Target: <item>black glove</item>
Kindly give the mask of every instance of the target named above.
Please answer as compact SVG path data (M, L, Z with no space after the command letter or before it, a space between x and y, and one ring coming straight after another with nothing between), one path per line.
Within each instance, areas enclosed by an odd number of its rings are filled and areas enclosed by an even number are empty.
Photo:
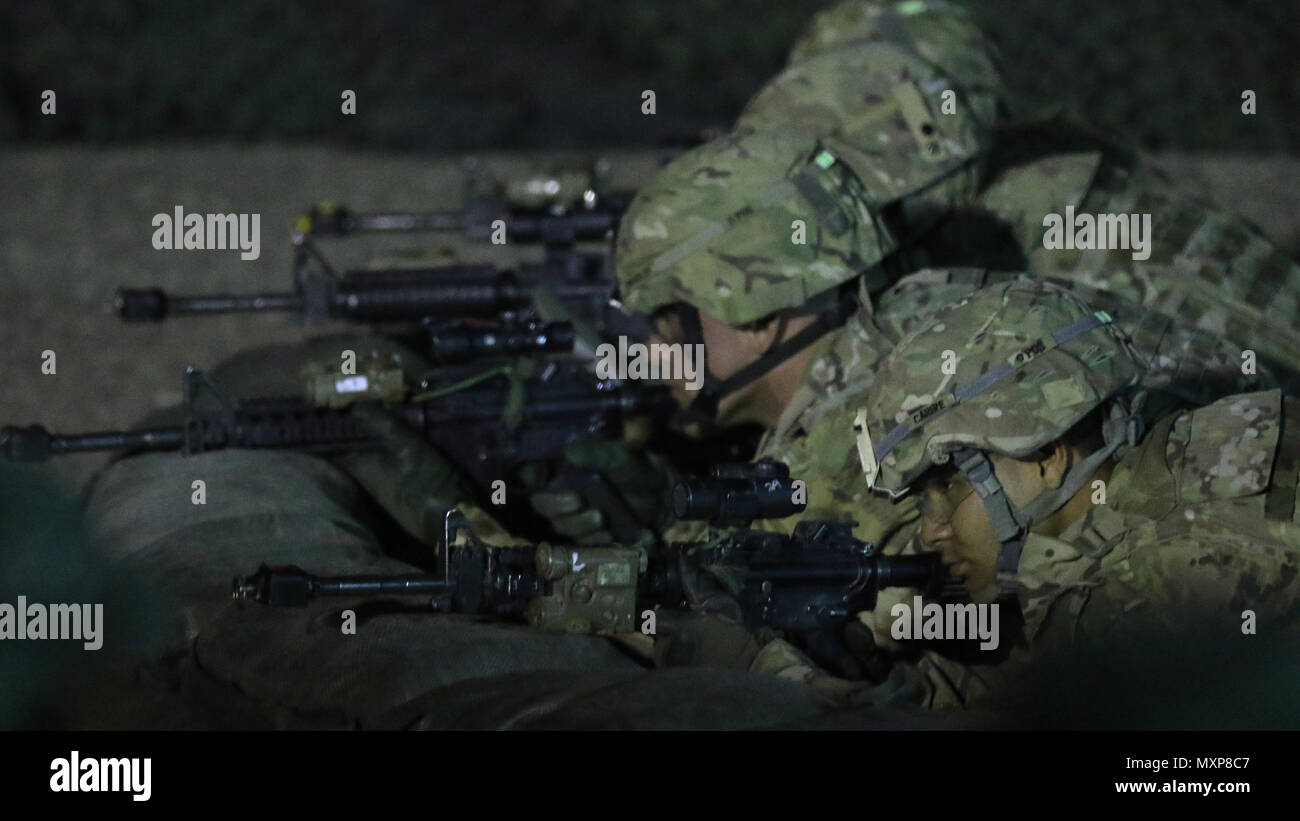
M613 542L629 544L635 542L645 529L658 533L668 509L668 491L674 478L670 469L649 455L622 442L594 440L569 443L565 449L565 461L554 478L544 487L533 492L528 500L532 509L547 519L558 534L578 544Z

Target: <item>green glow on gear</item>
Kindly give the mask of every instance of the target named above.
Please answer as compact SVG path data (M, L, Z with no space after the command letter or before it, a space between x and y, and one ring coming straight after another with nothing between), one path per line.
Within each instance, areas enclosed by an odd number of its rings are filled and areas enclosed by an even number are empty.
M1105 312L1095 312L1067 290L1046 283L1021 280L984 288L931 315L899 343L884 362L868 402L858 420L860 455L868 474L868 458L861 450L868 447L878 462L872 487L896 496L904 492L927 468L948 462L952 451L966 448L1021 458L1056 440L1103 402L1140 382L1147 367ZM1072 327L1087 329L1058 344L1053 337ZM902 424L907 433L891 445L890 436ZM1011 372L990 384L989 375L1009 367Z
M891 42L864 42L832 51L789 67L761 89L749 103L737 121L737 130L795 128L816 137L835 137L842 157L879 199L889 201L913 196L924 199L922 211L945 210L971 201L976 194L997 117L1003 81L987 53L971 57L957 70L940 68L907 49Z
M897 248L897 241L880 223L873 193L841 158L835 143L783 132L753 132L729 135L702 145L673 161L637 195L623 219L618 234L616 266L624 304L644 315L671 303L684 302L730 325L740 325L783 309L802 306L864 272Z

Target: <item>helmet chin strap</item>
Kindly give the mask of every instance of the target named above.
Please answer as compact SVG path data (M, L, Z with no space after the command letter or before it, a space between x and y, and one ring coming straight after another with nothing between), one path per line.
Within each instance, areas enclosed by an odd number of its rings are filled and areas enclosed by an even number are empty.
M1005 489L994 473L990 461L984 452L972 449L962 449L954 452L953 457L958 469L969 481L983 502L995 536L1001 544L996 562L997 584L1001 596L1013 595L1015 588L1015 573L1030 525L1016 509L1006 493Z
M968 448L953 451L955 465L970 482L982 500L1000 546L996 564L996 589L999 596L1013 597L1017 589L1017 573L1023 548L1032 526L1064 507L1101 465L1121 448L1134 446L1141 438L1143 427L1139 412L1146 395L1140 392L1134 399L1131 408L1120 401L1111 402L1108 419L1103 424L1104 446L1080 461L1066 472L1059 487L1045 490L1019 508L1012 502L993 470L990 460L984 452Z
M782 339L788 318L782 317L772 343L758 358L725 379L719 381L708 372L707 360L700 364L703 378L701 387L689 406L677 414L678 423L697 425L704 431L716 429L716 417L719 404L723 398L756 381L827 333L843 325L857 308L858 303L851 293L837 298L834 306L818 314L811 324L787 339ZM684 335L688 343L703 341L698 311L693 309L681 312Z

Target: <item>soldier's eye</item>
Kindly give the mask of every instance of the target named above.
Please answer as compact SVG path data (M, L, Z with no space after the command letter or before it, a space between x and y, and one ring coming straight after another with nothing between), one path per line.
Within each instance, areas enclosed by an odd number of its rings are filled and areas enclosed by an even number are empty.
M671 343L682 340L683 333L679 319L674 315L669 314L656 317L652 319L652 326L656 334L663 339Z
M930 493L923 488L916 496L915 500L918 511L925 516L932 517L936 515L936 507L933 499Z

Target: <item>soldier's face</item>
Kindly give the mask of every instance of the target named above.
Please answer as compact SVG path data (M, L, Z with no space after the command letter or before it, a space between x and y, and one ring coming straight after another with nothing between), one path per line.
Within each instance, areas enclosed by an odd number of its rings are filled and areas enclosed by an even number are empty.
M668 356L669 346L690 344L693 340L688 340L681 314L676 311L665 310L651 318L651 330L648 339L653 351L656 345L660 346L661 360L658 364L660 374L671 375L673 371ZM690 404L691 394L686 389L686 378L678 379L664 378L664 382L668 385L672 397L677 404L684 408Z
M769 343L762 334L734 328L704 313L699 313L701 340L705 347L704 365L713 380L725 380L757 358ZM679 316L675 313L666 313L654 318L653 328L650 338L650 343L679 344L688 341ZM736 412L747 400L747 393L755 387L753 383L722 398L718 406L717 423L724 425L749 420L736 418ZM688 407L695 399L696 391L689 389L687 380L668 379L667 383L674 400L683 408ZM673 373L669 362L660 362L660 373Z
M917 501L921 516L921 537L924 545L941 552L942 560L953 576L962 578L966 589L973 593L984 589L996 582L996 562L1000 546L983 502L964 475L950 465L929 472L919 481ZM1036 462L1024 462L990 453L995 474L1016 506L1022 506L1047 487Z
M751 331L738 330L706 314L700 313L700 323L706 354L705 358L707 370L713 379L721 381L727 379L758 358L767 345L762 335ZM722 398L718 404L717 422L722 425L752 421L748 418L737 418L737 410L748 401L748 394L756 388L757 383L751 383ZM687 401L694 397L688 396Z

